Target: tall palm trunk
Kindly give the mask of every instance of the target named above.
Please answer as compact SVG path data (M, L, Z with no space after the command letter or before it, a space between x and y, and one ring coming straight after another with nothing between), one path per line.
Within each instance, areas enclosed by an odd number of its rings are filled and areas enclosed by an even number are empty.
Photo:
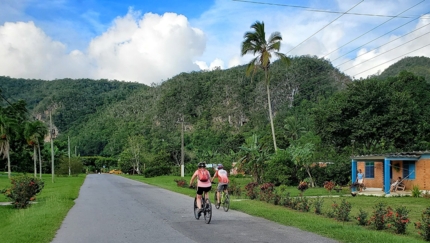
M8 151L7 155L8 165L8 177L10 180L11 176L11 169L10 156Z
M272 111L271 103L270 94L268 75L268 71L266 69L265 73L266 79L266 85L268 101L269 113L270 123L271 125L272 135L274 146L275 152L277 152L277 148L276 141L275 133L273 120Z
M34 161L34 178L37 178L37 154L36 145L33 145L34 151L33 157Z
M39 141L37 145L38 149L39 163L39 169L40 179L42 179L42 164L41 157L40 146Z

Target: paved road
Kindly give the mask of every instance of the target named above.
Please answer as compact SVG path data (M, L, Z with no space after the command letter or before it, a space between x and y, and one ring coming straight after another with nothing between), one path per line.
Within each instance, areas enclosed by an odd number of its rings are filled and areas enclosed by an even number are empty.
M227 213L221 210L217 210L213 207L213 215L211 224L205 224L203 218L195 220L192 209L193 198L118 176L106 174L88 175L81 189L75 204L66 217L52 242L57 243L114 243L125 242L129 243L154 242L169 242L182 243L199 242L212 243L227 242L231 243L266 242L336 242L336 241L294 228L284 226L256 217L232 210Z

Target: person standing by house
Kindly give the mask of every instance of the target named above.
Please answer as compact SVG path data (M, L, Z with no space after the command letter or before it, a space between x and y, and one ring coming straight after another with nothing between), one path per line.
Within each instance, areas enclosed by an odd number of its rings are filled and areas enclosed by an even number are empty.
M198 164L198 168L194 173L190 181L189 187L190 186L191 187L195 179L197 178L197 196L196 194L197 200L197 207L199 218L202 211L202 204L201 202L202 194L205 193L205 198L207 199L209 198L208 193L211 189L211 187L212 189L210 172L206 169L206 163L202 162Z
M223 190L227 190L227 189L229 182L228 175L227 171L223 169L223 165L221 164L220 163L217 167L218 170L216 172L214 176L211 181L212 181L216 178L218 178L217 195L217 205L220 205L220 195Z
M364 174L363 174L361 169L359 169L359 171L357 175L357 182L359 185L358 184L359 190L359 192L361 192L363 187L364 187Z

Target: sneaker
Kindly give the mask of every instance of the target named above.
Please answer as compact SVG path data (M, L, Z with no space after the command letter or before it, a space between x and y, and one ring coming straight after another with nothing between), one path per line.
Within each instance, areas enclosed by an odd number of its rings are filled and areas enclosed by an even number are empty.
M197 213L198 219L199 219L203 210L204 209L199 208L201 209L197 208L196 210L198 214Z

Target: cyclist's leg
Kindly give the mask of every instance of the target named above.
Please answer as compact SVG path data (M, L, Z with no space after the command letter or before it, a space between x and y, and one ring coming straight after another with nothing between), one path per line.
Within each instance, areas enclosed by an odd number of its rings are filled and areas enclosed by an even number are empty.
M202 208L201 202L202 196L203 191L201 187L198 187L197 192L197 196L196 194L197 198L197 208L200 209Z
M218 183L217 190L217 203L220 204L221 198L221 193L223 186L219 184Z

